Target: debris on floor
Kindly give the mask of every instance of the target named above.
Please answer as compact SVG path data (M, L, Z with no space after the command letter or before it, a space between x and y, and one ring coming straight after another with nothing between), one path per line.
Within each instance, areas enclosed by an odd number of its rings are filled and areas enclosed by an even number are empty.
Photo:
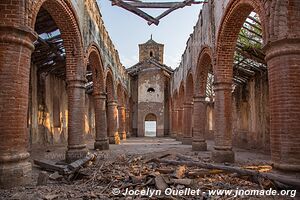
M230 165L213 164L207 158L203 159L193 155L189 156L167 152L163 152L154 154L134 155L125 154L121 155L114 154L106 155L103 151L96 154L89 154L84 158L69 164L62 165L62 163L57 164L47 161L39 161L35 160L35 164L43 170L49 171L49 173L44 171L40 172L37 186L18 188L2 194L5 199L46 199L50 200L61 199L119 199L129 200L130 199L162 199L166 200L171 199L228 199L228 196L208 196L208 190L223 189L231 190L242 189L264 189L275 188L279 186L286 186L287 181L283 179L272 180L271 172L272 167L267 165L257 166L247 166L241 167ZM122 194L128 190L159 190L164 191L168 188L175 190L198 189L202 192L198 196L192 195L183 196L177 195L167 195L163 193L152 197L145 195L131 195L125 196ZM234 199L249 199L249 197L242 196L238 196ZM258 196L254 198L268 199L264 196ZM118 194L114 194L114 190L118 190Z

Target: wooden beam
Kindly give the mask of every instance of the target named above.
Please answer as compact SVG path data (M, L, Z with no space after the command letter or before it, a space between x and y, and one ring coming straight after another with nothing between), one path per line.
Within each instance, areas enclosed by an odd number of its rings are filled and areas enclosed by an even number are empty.
M186 0L181 3L179 3L175 5L169 9L162 13L162 14L155 18L156 20L160 20L162 18L166 16L175 10L180 9L178 8L182 8L188 5L190 5L196 0ZM153 22L148 22L148 25L151 25L152 23Z
M116 5L125 9L143 18L149 22L154 23L156 25L160 24L159 23L159 20L154 18L146 13L137 8L133 6L128 3L126 3L121 0L111 0L113 6Z
M170 8L175 6L179 3L181 2L133 2L129 4L138 8Z

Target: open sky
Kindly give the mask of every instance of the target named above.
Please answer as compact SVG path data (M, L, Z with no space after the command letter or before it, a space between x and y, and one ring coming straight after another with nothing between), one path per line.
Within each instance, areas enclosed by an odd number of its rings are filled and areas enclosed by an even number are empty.
M193 31L193 27L197 21L201 6L197 4L180 9L177 10L160 20L159 26L154 25L148 26L147 21L128 11L116 6L112 6L110 0L97 0L102 14L105 25L114 44L119 53L122 64L127 68L130 67L138 62L138 44L143 43L150 39L151 33L156 42L165 44L164 63L172 68L176 68L179 64L189 36ZM150 10L149 9L145 11L151 15L155 16L159 15L163 10L154 9ZM175 1L173 0L153 0L150 2L157 1Z

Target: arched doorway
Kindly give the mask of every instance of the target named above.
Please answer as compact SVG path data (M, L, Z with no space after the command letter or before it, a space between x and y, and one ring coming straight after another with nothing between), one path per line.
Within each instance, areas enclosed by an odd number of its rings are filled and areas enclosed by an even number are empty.
M156 115L155 115L151 113L147 115L146 115L144 123L144 130L145 134L144 132L145 137L156 137L157 135L157 119Z

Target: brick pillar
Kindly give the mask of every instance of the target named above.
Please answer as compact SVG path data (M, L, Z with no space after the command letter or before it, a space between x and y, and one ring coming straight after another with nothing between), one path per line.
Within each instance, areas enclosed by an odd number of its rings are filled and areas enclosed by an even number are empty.
M176 138L177 134L177 125L178 111L175 109L173 109L172 112L172 118L171 131L172 129L171 136L172 138Z
M186 145L192 145L192 125L193 107L193 103L191 102L187 102L183 104L185 105L184 106L183 117L184 115L183 124L183 134L182 143Z
M31 178L31 163L27 160L30 156L27 150L28 142L27 122L28 102L30 67L31 52L32 53L34 49L33 41L37 39L30 30L23 27L19 27L0 25L0 107L0 188L6 188L26 184ZM13 4L12 6L17 6L17 4Z
M126 130L125 130L126 132L126 136L127 138L131 137L130 126L130 112L129 108L127 108L125 109L126 117Z
M99 94L101 93L97 94L94 94L94 102L95 110L96 136L94 146L95 149L104 150L110 149L109 148L109 144L107 134L107 128L106 109L106 98L105 94Z
M84 135L84 123L85 117L84 119L85 109L85 80L78 78L73 80L67 80L68 85L67 89L68 95L68 149L66 153L66 162L72 162L78 159L85 157L88 151L85 144Z
M212 157L215 162L221 162L219 163L228 162L234 162L234 153L232 150L232 83L228 82L228 83L221 82L219 83L215 83L214 88L215 86L215 136L214 134L215 142L214 150L212 153Z
M120 144L120 138L118 132L118 113L117 102L115 101L109 101L107 104L107 126L109 139L109 143L112 144Z
M183 108L179 108L178 111L178 121L177 126L178 124L177 129L177 135L176 140L178 141L182 141L183 133Z
M268 67L269 85L270 115L270 128L271 150L271 157L275 167L283 170L300 171L300 102L300 38L296 39L285 39L278 41L272 42L265 47L266 51L266 59Z
M126 124L126 116L125 107L123 106L119 106L118 108L119 124L119 136L121 139L122 140L126 140L126 132L125 128Z
M195 151L206 151L207 149L207 145L205 139L205 129L207 120L206 119L206 108L205 97L197 96L195 97L194 98L194 118L193 137L192 150Z

